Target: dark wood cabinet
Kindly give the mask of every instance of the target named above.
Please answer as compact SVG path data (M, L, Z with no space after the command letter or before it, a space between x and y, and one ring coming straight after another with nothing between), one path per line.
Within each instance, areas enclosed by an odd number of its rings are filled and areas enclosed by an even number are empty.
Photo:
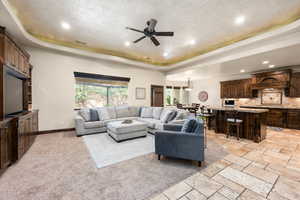
M19 159L26 153L33 143L35 139L36 135L38 131L38 111L32 111L34 112L29 112L28 114L20 116L18 119L18 126L17 145L17 153L16 157L17 161Z
M255 92L254 94L251 88L251 79L240 79L242 80L237 80L227 81L221 82L221 98L251 98L256 97Z
M292 76L290 86L288 93L288 96L291 97L300 97L300 72L296 73L293 73Z
M11 68L27 77L29 77L30 66L29 62L29 58L30 58L29 54L18 45L17 44L9 35L5 30L5 28L1 27L0 28L0 59L4 65L11 67Z
M264 106L265 107L253 106L240 106L243 108L247 108L264 109L268 109L269 111L267 114L267 124L268 126L279 127L283 128L296 129L300 130L300 109L295 109L279 108L275 108Z
M284 116L284 112L282 110L278 109L279 110L275 109L269 109L269 112L267 114L267 125L269 126L280 127L284 127L284 121L285 123Z
M296 129L300 129L300 110L288 110L286 116L286 128Z
M13 125L11 120L5 120L0 122L0 174L11 164L13 163L13 148L12 144L13 138Z
M260 142L266 138L266 122L267 112L258 112L256 113L251 111L247 112L244 111L240 112L238 110L238 118L242 120L243 120L242 126L241 128L240 137L252 140L256 142ZM215 115L215 132L218 133L226 133L226 127L227 123L226 119L227 117L226 113L231 112L232 112L232 109L226 110L228 109L213 109L213 111Z

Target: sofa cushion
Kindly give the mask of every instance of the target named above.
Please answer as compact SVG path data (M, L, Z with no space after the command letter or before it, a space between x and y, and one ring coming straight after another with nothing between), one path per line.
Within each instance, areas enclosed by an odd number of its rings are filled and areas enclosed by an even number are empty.
M105 123L102 121L92 121L90 122L85 122L84 124L84 128L89 129L100 128L105 126Z
M196 119L189 119L185 121L182 127L182 131L181 129L182 132L192 133L197 127L197 123Z
M160 118L160 116L162 112L163 108L161 107L153 107L153 118L159 120Z
M128 106L116 106L115 108L117 116L117 118L120 118L129 117L130 115Z
M113 106L109 106L111 107L106 107L109 114L110 119L116 119L117 117L116 108Z
M173 112L173 110L169 109L164 109L161 115L160 120L162 123L167 123L170 116Z
M90 109L88 108L83 108L79 110L78 113L84 120L85 121L90 121Z
M152 118L153 116L153 108L151 107L143 107L141 111L141 117L144 118Z
M151 118L141 118L140 121L147 123L147 127L150 128L155 129L156 128L156 124L161 121L159 120L158 120Z
M178 120L187 119L189 115L189 112L185 110L179 109L177 110L177 114L174 120Z
M140 113L140 107L134 106L130 106L128 107L129 111L130 117L138 117Z
M109 112L108 111L106 107L99 107L101 108L96 108L97 112L98 112L99 120L103 121L105 120L109 120L110 118Z
M99 115L96 109L90 109L90 121L99 121Z

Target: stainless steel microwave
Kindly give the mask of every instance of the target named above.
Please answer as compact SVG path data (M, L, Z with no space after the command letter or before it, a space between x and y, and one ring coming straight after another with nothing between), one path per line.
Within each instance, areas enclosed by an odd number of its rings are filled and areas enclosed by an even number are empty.
M235 100L224 100L224 106L227 107L234 107L235 105Z

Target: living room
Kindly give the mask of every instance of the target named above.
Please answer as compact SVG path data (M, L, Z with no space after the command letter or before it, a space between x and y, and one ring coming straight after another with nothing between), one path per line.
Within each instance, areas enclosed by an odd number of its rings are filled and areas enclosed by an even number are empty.
M96 1L76 1L0 0L0 70L1 74L0 107L0 200L70 199L141 200L259 199L278 200L300 200L300 122L300 20L300 0L283 1L279 0L261 1L190 0L185 2L129 1L102 2Z

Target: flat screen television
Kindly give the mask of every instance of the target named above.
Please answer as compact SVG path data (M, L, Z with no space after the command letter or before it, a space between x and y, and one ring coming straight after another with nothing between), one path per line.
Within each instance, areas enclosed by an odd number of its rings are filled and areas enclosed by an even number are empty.
M15 76L11 75L8 72L5 77L5 115L11 115L19 113L23 111L23 81Z

